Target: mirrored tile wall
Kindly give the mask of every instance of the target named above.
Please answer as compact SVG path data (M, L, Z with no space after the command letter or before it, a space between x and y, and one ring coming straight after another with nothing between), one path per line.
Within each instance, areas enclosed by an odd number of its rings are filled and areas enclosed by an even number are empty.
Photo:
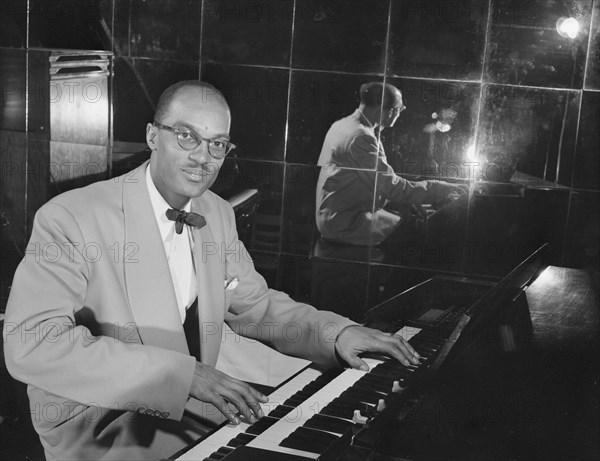
M231 185L262 189L263 199L256 213L255 234L246 241L258 266L270 282L307 301L344 308L348 292L360 304L353 316L358 319L366 306L436 272L496 277L505 273L540 240L552 242L552 263L580 267L598 266L598 249L592 242L598 235L599 160L598 155L600 2L589 0L392 0L280 0L170 0L158 2L139 0L98 0L45 2L34 0L7 0L1 4L0 44L4 56L17 49L32 54L37 47L99 49L114 53L112 89L114 146L118 158L144 149L145 131L160 92L172 82L200 77L213 83L226 95L232 110L232 138L239 146L215 188L223 191ZM389 164L408 179L442 179L470 183L470 198L446 211L420 233L408 236L397 249L336 245L321 239L314 223L317 162L325 134L333 122L351 113L357 107L360 84L381 80L401 88L407 108L394 126L381 134ZM28 131L24 102L13 97L11 105L3 101L3 161L36 155L35 140ZM18 192L27 186L20 175L12 175L13 186L3 194L2 209L34 211L39 204L27 206ZM431 130L441 113L453 113L449 131ZM12 222L27 233L27 216L13 211ZM503 185L506 164L514 171L512 188ZM556 29L571 17L579 28L571 39L574 28ZM15 78L3 71L3 84ZM315 280L314 273L326 274Z

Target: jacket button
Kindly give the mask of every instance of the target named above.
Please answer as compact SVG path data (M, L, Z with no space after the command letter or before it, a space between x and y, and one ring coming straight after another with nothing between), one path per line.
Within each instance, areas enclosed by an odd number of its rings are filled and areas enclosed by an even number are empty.
M155 410L154 412L154 416L156 417L160 417L162 416L162 412L159 410Z
M146 413L146 415L152 416L154 415L154 411L151 409L147 409L145 413Z
M163 412L161 416L164 418L168 418L170 416L170 412L164 411L166 412Z
M139 407L137 410L139 413L144 414L146 410L146 408L144 407Z

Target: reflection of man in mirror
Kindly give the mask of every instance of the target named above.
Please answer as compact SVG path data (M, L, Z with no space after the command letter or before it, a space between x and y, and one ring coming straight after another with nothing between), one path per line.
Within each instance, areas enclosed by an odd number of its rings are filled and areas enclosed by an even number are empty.
M405 108L400 91L394 86L377 82L362 84L360 91L360 105L352 114L334 123L326 135L318 163L322 167L318 181L316 197L316 224L323 237L330 240L359 245L378 245L401 226L402 216L383 208L388 207L399 208L444 200L452 193L465 193L465 186L455 185L440 181L427 181L411 182L396 175L388 163L379 136L381 130L392 126Z

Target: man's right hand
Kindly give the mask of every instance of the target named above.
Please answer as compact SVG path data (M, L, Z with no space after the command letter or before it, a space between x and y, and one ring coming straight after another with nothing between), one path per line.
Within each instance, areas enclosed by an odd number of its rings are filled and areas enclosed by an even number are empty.
M196 362L196 366L191 388L190 395L198 400L213 404L218 409L234 424L240 424L240 419L237 413L231 406L235 407L249 422L254 422L263 415L259 402L266 403L268 398L247 384L200 362Z

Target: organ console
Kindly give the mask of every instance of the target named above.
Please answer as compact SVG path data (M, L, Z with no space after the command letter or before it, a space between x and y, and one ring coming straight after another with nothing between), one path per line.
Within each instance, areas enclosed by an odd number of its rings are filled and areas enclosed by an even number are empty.
M323 370L311 365L286 381L269 395L269 402L261 405L265 416L254 424L243 422L236 426L224 424L204 438L171 457L176 460L236 461L253 459L287 461L314 460L344 460L365 459L383 443L382 435L387 427L404 419L419 402L439 368L450 364L482 336L502 325L503 335L511 328L517 342L519 324L510 322L509 316L515 318L513 306L547 265L546 259L548 246L544 245L525 260L498 283L457 277L436 276L373 308L367 314L366 325L404 337L421 355L420 364L405 366L389 357L370 354L364 357L371 368L367 371L348 369Z

